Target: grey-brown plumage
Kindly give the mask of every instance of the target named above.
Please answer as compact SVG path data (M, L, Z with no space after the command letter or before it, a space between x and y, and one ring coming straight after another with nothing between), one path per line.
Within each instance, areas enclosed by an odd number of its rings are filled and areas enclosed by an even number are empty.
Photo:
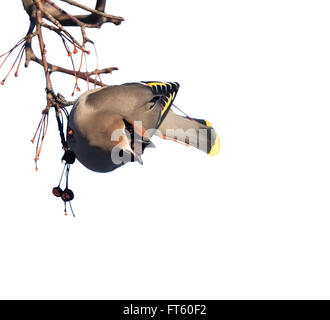
M214 129L199 120L185 118L175 114L170 109L179 88L177 83L148 82L144 83L131 83L107 87L88 91L82 95L75 104L70 114L69 126L73 133L68 140L69 146L81 163L91 170L99 172L109 172L130 161L137 161L142 164L142 155L145 149L153 145L150 139L155 134L164 138L168 138L194 146L209 153L216 140L216 135Z

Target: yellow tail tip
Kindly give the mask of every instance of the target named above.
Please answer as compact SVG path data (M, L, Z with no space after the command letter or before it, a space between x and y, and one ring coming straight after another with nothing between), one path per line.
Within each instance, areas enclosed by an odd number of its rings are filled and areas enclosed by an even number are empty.
M208 127L213 127L211 123L207 120L203 120L205 121L205 125Z
M207 154L210 156L214 156L218 154L220 150L220 137L217 133L216 136L216 138L214 143L209 153Z

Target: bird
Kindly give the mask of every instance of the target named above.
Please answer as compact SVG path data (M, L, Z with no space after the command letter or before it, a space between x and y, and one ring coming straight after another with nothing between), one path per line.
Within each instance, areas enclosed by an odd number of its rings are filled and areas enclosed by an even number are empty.
M177 95L180 85L176 82L142 81L109 86L88 90L77 99L69 115L68 130L68 147L82 164L90 170L103 173L112 171L129 162L136 162L143 164L142 155L146 149L156 147L150 139L154 136L192 146L212 156L219 154L220 144L219 136L209 121L180 115L172 110L173 103Z

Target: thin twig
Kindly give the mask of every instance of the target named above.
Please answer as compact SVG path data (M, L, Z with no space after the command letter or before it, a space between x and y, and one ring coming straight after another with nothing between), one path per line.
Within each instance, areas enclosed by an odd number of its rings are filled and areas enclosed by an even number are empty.
M75 1L71 0L61 0L61 1L80 8L100 16L106 18L106 21L104 22L112 22L115 24L120 24L123 20L124 22L124 18L107 14L104 13L104 12L94 9L90 8Z
M50 0L46 0L47 4L48 3L56 9L63 14L67 15L70 18L74 21L80 26L83 40L83 45L84 47L87 42L93 43L87 36L85 29L86 25L86 24L82 22L74 16L71 15L59 7L54 3Z
M65 35L69 37L74 44L82 50L85 51L87 50L84 47L84 45L82 45L65 29L60 22L56 19L50 14L46 11L43 5L40 1L41 0L34 0L36 4L38 7L42 12L53 24L57 26L57 28L61 30ZM40 24L42 22L41 20Z
M49 69L46 57L45 45L44 42L41 27L42 19L42 15L40 10L37 10L37 25L38 37L41 55L42 57L42 63L44 68L46 80L46 88L49 90L53 90L52 84L51 82ZM47 106L45 110L49 110L51 106L52 99L51 95L47 94ZM35 0L35 2L39 9L43 9L43 5L40 0Z
M118 70L118 68L116 67L111 67L109 68L105 68L100 70L96 70L89 72L82 72L76 71L76 73L77 77L81 79L89 82L94 84L98 86L104 87L106 85L105 84L95 79L91 78L91 76L101 74L110 74L114 71ZM75 76L75 72L72 70L48 63L49 73L59 72L70 75ZM31 57L31 60L41 65L43 64L42 60L38 58L33 54Z

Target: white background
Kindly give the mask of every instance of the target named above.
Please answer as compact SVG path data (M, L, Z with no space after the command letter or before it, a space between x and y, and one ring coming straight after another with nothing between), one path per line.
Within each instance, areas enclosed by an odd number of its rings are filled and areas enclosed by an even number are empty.
M0 188L2 203L0 215L0 298L65 299L272 299L330 298L330 260L329 256L330 226L330 161L329 140L330 32L330 1L278 0L197 1L111 0L107 12L126 17L122 26L104 25L101 30L87 31L98 47L100 67L118 66L120 70L102 79L109 84L146 80L177 81L182 85L175 103L192 116L209 119L221 136L221 153L213 159L192 148L155 138L156 150L147 150L144 156L144 166L129 164L109 174L92 173L78 163L72 167L71 186L77 196L73 203L77 217L64 216L62 202L51 195L51 188L57 184L62 167L60 160L62 153L53 113L38 172L34 173L34 148L30 142L45 104L43 69L32 62L28 69L22 69L17 80L12 76L0 90L1 124ZM1 36L0 51L5 52L27 33L28 19L19 0L7 1L0 12ZM70 67L70 62L56 36L45 33L49 61ZM53 75L55 89L70 98L74 79L64 75ZM7 63L0 71L1 78L10 67ZM92 70L94 59L93 55L89 59ZM82 2L94 6L94 0ZM12 20L12 12L16 13L16 21Z

